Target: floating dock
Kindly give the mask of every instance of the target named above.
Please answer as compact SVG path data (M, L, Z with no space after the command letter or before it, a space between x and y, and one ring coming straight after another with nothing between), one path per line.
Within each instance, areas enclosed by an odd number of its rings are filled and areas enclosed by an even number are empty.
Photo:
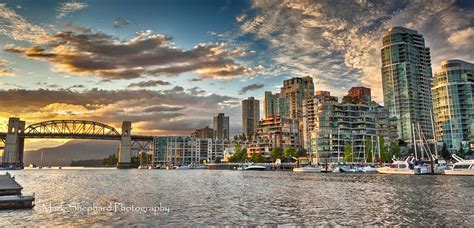
M0 210L5 209L26 209L34 207L34 203L35 199L34 194L31 196L23 196L21 192L23 188L16 182L14 177L13 177L8 173L5 175L0 175Z

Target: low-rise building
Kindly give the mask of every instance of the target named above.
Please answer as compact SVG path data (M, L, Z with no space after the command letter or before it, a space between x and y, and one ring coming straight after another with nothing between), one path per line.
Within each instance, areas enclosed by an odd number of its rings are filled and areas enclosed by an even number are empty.
M186 136L162 136L154 138L155 150L154 154L155 164L168 165L178 165L201 164L207 162L219 162L224 156L224 149L228 143L223 140L218 140L206 138L194 138Z

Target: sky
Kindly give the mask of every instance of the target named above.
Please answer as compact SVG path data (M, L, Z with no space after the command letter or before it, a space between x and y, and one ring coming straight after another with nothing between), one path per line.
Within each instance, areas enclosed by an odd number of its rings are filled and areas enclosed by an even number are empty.
M316 90L326 90L341 98L351 86L366 86L371 88L373 100L383 103L380 65L381 36L392 26L402 26L417 30L424 36L427 45L431 50L432 68L436 70L444 59L457 59L474 62L474 1L399 0L395 1L337 0L318 1L236 0L186 0L126 1L114 0L88 1L80 0L54 1L46 0L10 1L0 0L0 130L5 130L8 117L16 116L26 120L27 124L54 119L85 119L99 121L119 128L123 120L133 121L133 133L152 135L187 135L195 129L212 125L212 117L221 111L230 116L232 135L241 132L241 100L253 95L263 103L264 91L278 92L284 79L301 76L313 76ZM50 145L46 139L41 145Z

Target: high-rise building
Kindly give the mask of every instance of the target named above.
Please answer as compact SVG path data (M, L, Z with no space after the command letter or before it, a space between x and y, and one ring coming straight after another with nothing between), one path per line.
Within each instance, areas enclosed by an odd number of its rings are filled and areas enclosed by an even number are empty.
M441 63L441 68L435 74L432 91L433 93L433 111L435 123L436 140L444 141L449 151L458 151L462 142L463 148L468 147L474 150L474 64L459 60L446 60Z
M383 39L383 46L381 50L382 64L382 76L384 103L385 107L389 109L390 117L395 117L397 125L398 137L408 143L412 142L412 124L420 125L422 131L427 139L431 139L433 135L430 113L432 106L431 86L432 80L432 75L430 55L430 49L425 46L425 42L423 36L416 31L401 27L394 27L384 34Z
M269 91L265 91L264 106L264 118L270 118L274 116L278 116L279 114L279 104L278 100L279 100L279 93L273 94Z
M214 130L208 126L206 126L206 127L198 129L191 133L191 137L196 138L214 138Z
M367 104L371 102L371 90L370 88L362 87L353 87L348 91L348 95L344 96L343 98L343 102L348 103L365 103Z
M218 115L213 118L213 122L214 136L215 139L224 140L229 140L229 116L225 116L225 114L223 113L219 113Z
M284 85L280 90L280 101L282 108L282 112L280 116L286 118L290 118L299 120L303 115L303 109L302 111L303 102L309 97L313 96L314 92L314 86L312 77L308 76L307 77L299 78L298 77L290 79L284 81Z
M259 119L260 121L260 109L259 100L257 100L253 97L249 97L248 99L242 101L242 129L245 134L251 138L256 131L258 124Z

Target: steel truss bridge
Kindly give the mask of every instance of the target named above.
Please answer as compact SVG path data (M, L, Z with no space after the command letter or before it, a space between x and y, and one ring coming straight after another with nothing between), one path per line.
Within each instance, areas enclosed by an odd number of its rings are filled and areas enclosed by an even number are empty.
M8 132L0 132L0 138L5 146L0 146L4 151L3 163L9 163L5 159L5 154L13 153L15 149L17 153L16 158L22 160L24 139L38 139L42 138L55 139L75 139L98 140L112 140L121 141L121 149L119 155L124 151L130 156L131 151L148 153L153 152L154 148L153 141L153 136L131 135L131 122L124 121L122 127L122 134L113 127L99 122L86 120L51 120L32 124L26 127L24 123L17 118L9 118ZM18 142L9 142L16 137ZM14 146L15 143L19 145Z

